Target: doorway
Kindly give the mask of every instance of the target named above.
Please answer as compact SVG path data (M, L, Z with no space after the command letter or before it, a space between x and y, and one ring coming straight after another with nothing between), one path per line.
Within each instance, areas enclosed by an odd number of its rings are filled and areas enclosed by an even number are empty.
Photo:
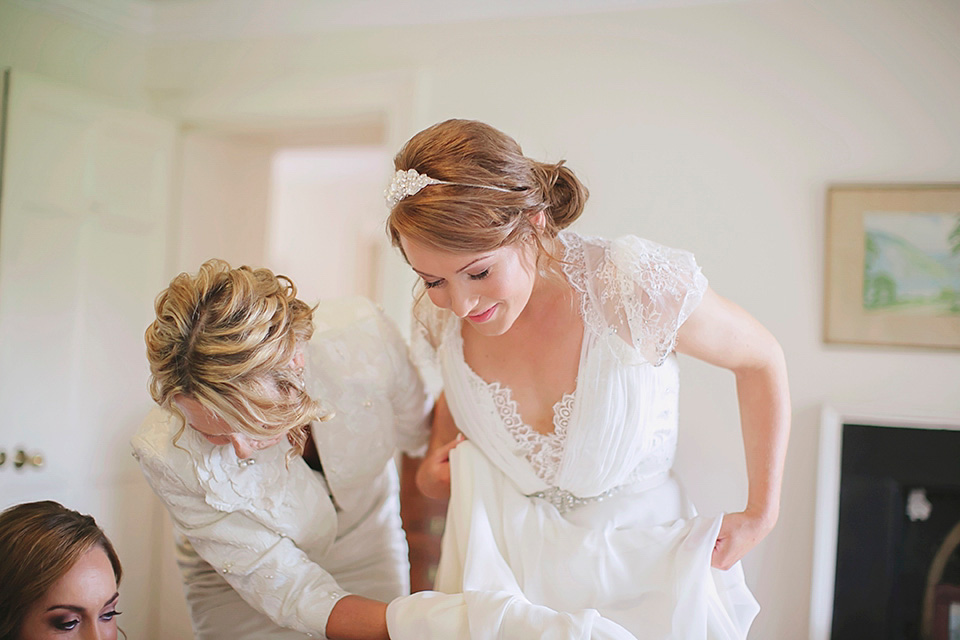
M390 248L382 225L386 213L382 194L393 168L384 118L373 116L260 126L247 124L211 123L187 125L182 129L177 194L174 272L195 272L205 259L221 258L233 265L263 266L291 278L298 287L298 297L311 304L331 298L361 295L381 302L383 290L380 274ZM174 554L174 530L166 511L156 542L159 553L159 609L164 612L157 622L157 638L190 637L192 633Z
M180 239L176 270L194 272L203 261L217 256L234 265L265 266L294 279L302 298L310 303L325 298L361 295L380 301L380 263L388 247L382 225L385 215L382 192L391 171L383 118L375 116L264 128L231 126L194 126L185 128L182 142L178 229Z

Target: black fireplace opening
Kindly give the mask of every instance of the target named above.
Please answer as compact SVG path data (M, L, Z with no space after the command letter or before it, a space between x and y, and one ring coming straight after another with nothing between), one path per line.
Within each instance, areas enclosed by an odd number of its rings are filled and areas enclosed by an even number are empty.
M841 470L836 572L831 636L832 640L960 640L960 506L960 430L907 428L844 424L842 435Z

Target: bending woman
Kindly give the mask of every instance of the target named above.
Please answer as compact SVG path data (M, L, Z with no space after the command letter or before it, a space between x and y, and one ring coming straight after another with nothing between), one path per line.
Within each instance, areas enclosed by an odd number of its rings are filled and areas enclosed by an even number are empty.
M403 340L382 312L363 298L325 303L313 309L297 298L294 283L265 269L231 268L222 261L210 260L195 275L181 274L156 298L156 319L145 333L153 399L158 403L131 442L146 478L169 511L177 532L177 554L197 639L324 638L387 638L384 602L409 592L407 548L399 516L398 481L392 457L398 447L416 455L426 445L429 403Z
M438 403L438 421L419 481L427 494L443 493L445 477L452 476L452 493L436 588L455 597L419 593L390 605L388 623L393 638L440 637L495 637L744 639L759 607L744 583L739 561L776 523L789 422L789 403L784 358L776 339L747 313L711 290L691 254L630 235L613 240L584 237L565 229L582 213L588 192L564 164L543 164L525 157L514 140L484 123L451 119L414 135L395 157L397 173L388 193L389 232L426 290L415 302L415 342L442 375L446 404ZM749 484L746 509L711 519L698 516L671 471L677 442L679 378L675 350L731 370L736 377ZM467 442L453 439L458 427Z

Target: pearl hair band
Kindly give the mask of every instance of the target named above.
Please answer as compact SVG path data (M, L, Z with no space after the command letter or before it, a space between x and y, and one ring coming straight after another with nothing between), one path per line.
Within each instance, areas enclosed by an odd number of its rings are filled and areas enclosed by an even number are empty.
M388 188L384 193L387 206L391 209L404 198L415 194L428 185L443 184L488 189L502 192L511 193L511 189L493 186L452 182L435 179L419 173L414 169L397 170Z

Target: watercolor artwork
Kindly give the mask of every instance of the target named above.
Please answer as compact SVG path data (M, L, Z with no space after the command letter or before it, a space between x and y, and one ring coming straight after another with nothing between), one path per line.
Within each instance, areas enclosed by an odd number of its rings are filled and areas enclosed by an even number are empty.
M864 212L864 239L863 306L865 310L930 315L960 315L960 213L924 213L874 212Z
M833 343L960 349L960 184L931 184L927 185L839 185L828 188L825 259L824 340Z

